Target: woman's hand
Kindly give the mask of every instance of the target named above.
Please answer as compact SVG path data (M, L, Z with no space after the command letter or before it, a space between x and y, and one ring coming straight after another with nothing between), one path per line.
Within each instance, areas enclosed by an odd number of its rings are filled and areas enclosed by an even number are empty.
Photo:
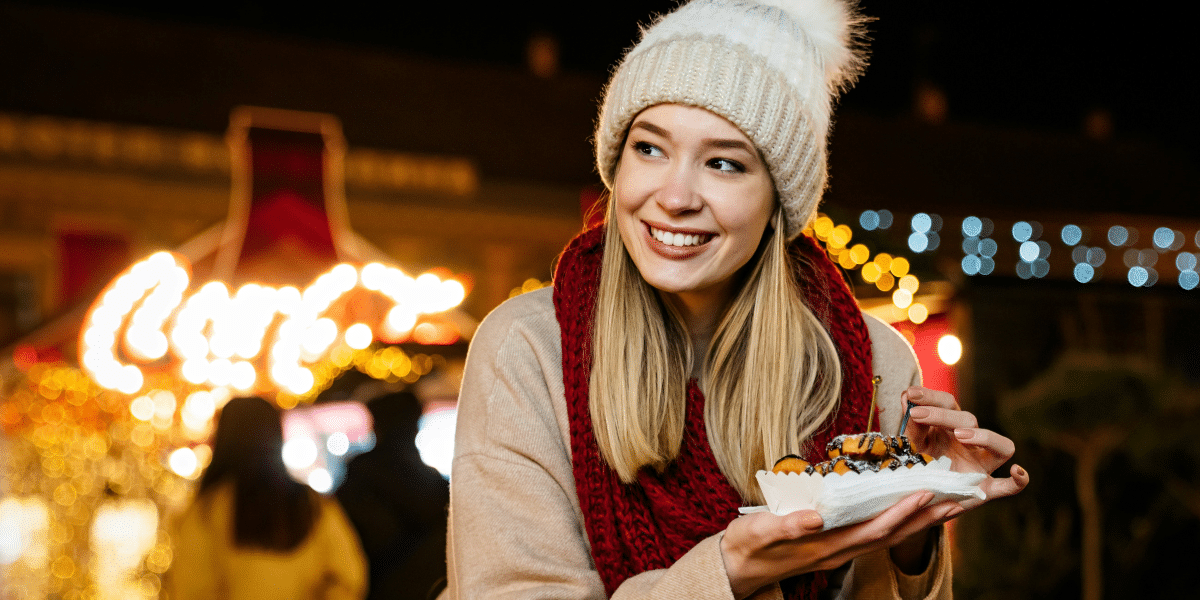
M913 385L902 393L902 400L915 404L910 413L910 419L904 432L916 450L938 457L946 456L952 459L952 469L956 471L984 473L989 475L979 486L986 495L986 500L969 500L962 503L963 508L971 509L989 500L1017 494L1029 483L1029 474L1015 463L1010 469L1011 478L995 478L990 475L1009 460L1016 450L1012 440L995 432L978 427L978 421L972 413L962 410L953 395Z
M860 523L822 532L823 522L818 513L809 509L780 516L767 512L751 514L737 518L727 527L721 542L721 551L734 596L739 599L747 597L762 587L802 573L836 568L861 555L879 549L891 547L910 537L960 514L964 509L953 501L930 505L933 493L921 492L909 496L874 518Z

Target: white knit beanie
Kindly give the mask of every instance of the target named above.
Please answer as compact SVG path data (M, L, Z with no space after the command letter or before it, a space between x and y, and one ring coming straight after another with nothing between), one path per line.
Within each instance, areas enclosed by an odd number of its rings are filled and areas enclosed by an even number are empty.
M858 14L853 0L695 0L660 18L642 33L642 40L628 52L606 88L595 135L598 170L606 186L612 190L616 166L629 125L640 111L662 102L701 107L730 120L754 143L766 161L785 212L787 240L793 239L814 219L826 181L826 148L833 100L852 84L866 64L859 43L865 18Z

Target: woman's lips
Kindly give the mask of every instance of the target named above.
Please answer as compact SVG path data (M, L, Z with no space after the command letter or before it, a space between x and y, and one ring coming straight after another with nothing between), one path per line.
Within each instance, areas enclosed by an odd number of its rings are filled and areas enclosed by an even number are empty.
M648 246L658 255L671 259L680 259L689 258L700 253L705 249L715 236L711 233L694 230L688 230L670 229L646 223L646 233Z

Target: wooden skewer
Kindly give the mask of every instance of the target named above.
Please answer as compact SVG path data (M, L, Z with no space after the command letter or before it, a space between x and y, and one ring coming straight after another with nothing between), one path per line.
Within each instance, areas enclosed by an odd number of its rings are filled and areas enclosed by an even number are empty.
M866 431L868 432L872 431L872 426L876 403L876 399L880 382L881 382L881 376L875 375L872 380L873 387L872 391L868 422Z

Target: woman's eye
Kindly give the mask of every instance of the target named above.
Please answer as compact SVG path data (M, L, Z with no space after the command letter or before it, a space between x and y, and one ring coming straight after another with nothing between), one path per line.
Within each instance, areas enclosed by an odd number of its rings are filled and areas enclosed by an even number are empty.
M641 154L649 156L662 156L663 154L659 148L647 142L639 141L632 144L635 151Z
M739 162L728 159L718 158L709 161L709 166L717 170L725 172L735 172L739 173L745 171L745 167Z

